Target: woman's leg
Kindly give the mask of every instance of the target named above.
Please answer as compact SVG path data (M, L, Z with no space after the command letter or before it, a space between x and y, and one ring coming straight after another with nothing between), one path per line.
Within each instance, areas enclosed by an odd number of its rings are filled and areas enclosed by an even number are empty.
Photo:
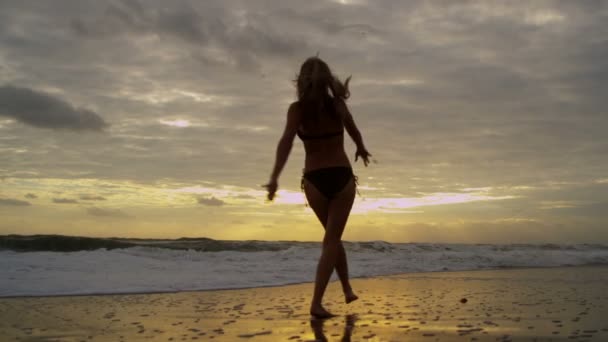
M306 180L304 180L304 187L306 196L309 203L314 212L321 223L324 229L326 229L329 208L328 201L318 190L314 185ZM345 301L349 303L359 298L354 294L349 281L348 268L346 253L342 243L340 240L335 269L341 283L345 297Z
M338 248L338 253L335 268L340 280L345 298L346 303L349 303L359 298L354 294L354 293L350 284L348 272L348 266L346 254L342 241L340 241Z
M311 306L311 314L320 317L329 317L332 315L322 307L321 302L331 274L336 266L340 249L341 239L355 196L355 185L354 180L351 180L344 189L333 198L328 204L328 212L323 243L323 247L321 256L319 260L315 282L315 288Z

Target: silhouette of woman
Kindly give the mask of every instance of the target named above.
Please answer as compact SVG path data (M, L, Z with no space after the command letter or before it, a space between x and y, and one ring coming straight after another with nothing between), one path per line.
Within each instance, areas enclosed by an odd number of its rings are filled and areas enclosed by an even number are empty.
M333 75L327 64L318 57L310 57L302 65L296 83L298 100L289 106L286 126L277 148L275 165L269 182L265 186L268 190L268 199L273 200L278 187L278 178L288 158L296 133L303 142L306 154L302 186L309 204L325 229L322 247L322 252L317 268L314 291L309 314L317 318L326 318L335 316L322 307L322 299L330 277L335 267L341 283L347 304L359 298L354 294L349 281L347 260L341 237L353 204L356 191L356 181L349 161L344 149L344 128L356 144L355 162L360 157L366 167L369 162L370 153L365 148L361 135L345 102L350 95L348 88L350 77L343 83Z

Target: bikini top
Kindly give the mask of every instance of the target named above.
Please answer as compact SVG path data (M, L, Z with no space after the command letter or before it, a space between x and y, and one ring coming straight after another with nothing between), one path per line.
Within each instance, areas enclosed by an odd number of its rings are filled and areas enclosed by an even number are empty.
M343 125L339 131L338 131L327 133L316 135L305 134L298 128L297 132L296 132L299 138L304 141L307 140L318 140L331 138L343 135L344 129ZM335 108L331 100L330 100L328 104L333 110L335 113Z
M297 133L298 137L302 140L314 140L325 139L343 135L343 129L340 130L340 131L328 133L317 135L311 135L303 134L298 128Z

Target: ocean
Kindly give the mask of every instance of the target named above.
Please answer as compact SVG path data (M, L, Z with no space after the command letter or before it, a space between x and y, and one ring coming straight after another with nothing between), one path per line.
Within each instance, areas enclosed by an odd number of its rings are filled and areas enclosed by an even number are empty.
M184 238L172 240L111 238L92 238L56 235L37 235L31 236L8 235L0 237L0 296L35 296L167 292L273 286L313 281L320 250L320 242L274 241L224 241L205 238ZM495 269L506 268L608 265L608 245L598 244L456 244L434 243L392 243L381 241L343 242L348 256L350 277L369 277L401 273Z

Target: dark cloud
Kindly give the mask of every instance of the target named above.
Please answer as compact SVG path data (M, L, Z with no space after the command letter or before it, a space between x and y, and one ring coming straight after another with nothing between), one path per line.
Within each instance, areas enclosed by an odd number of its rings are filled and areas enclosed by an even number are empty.
M54 198L52 199L53 203L64 204L74 204L78 203L78 201L74 199L66 198Z
M24 197L30 199L34 199L38 198L38 196L32 193L26 193L28 194L24 195Z
M94 207L90 207L92 208L87 208L87 212L89 215L101 217L109 217L124 218L128 218L131 216L119 209L113 209Z
M28 202L16 199L4 198L0 198L0 206L29 206L32 204Z
M342 78L352 74L350 108L377 163L366 169L354 164L361 184L382 190L361 193L373 197L411 197L440 192L458 192L465 187L493 187L492 195L512 195L516 198L485 205L476 203L460 211L451 207L424 209L453 219L494 218L524 213L528 217L559 215L560 219L588 216L589 221L606 222L600 207L606 203L608 192L567 187L551 192L553 181L585 182L606 177L608 145L606 103L608 84L608 1L548 1L509 3L483 1L415 1L359 2L347 5L334 1L289 2L274 0L259 2L235 0L181 1L168 3L135 1L71 2L58 0L51 2L0 2L0 72L4 84L21 85L40 90L53 89L51 97L73 111L81 104L113 124L104 135L45 134L9 120L0 120L0 177L116 179L150 183L168 180L187 183L204 181L250 188L268 175L289 102L296 97L291 81L303 59L318 52ZM297 191L304 154L301 142L297 141L282 176L281 188ZM160 120L187 120L193 124L185 129L160 125ZM546 203L575 203L577 207L548 209ZM204 197L201 205L223 205L223 200ZM351 159L355 148L347 138L346 149Z
M106 200L106 198L102 196L97 195L93 195L84 194L79 196L79 198L82 200L95 201L102 201Z
M212 2L193 6L188 5L173 7L155 8L151 6L144 7L138 1L118 1L108 5L101 15L91 18L74 18L71 22L72 31L80 36L98 39L120 36L157 36L173 44L185 43L190 53L195 53L201 61L235 66L240 70L250 71L259 69L264 56L292 57L309 49L306 40L286 34L269 23L275 13L269 12L260 12L242 11L238 14L221 5ZM218 51L229 58L217 58Z
M67 102L61 99L48 94L29 89L6 85L0 87L0 115L15 119L23 123L37 127L56 129L87 130L99 131L104 129L108 124L96 113L86 109L76 108Z
M199 197L198 199L197 197L197 202L202 205L211 206L222 206L226 203L222 200L218 199L214 197L207 198Z

